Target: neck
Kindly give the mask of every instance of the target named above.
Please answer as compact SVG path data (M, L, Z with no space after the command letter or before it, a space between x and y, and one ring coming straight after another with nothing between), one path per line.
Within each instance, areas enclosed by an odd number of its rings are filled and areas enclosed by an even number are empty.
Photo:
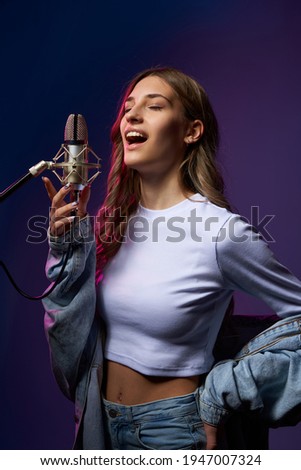
M177 175L173 178L164 179L166 178L159 179L158 177L150 178L145 178L141 176L140 185L141 183L141 198L140 202L143 207L154 210L162 210L172 206L192 195L192 193L185 191L180 184Z

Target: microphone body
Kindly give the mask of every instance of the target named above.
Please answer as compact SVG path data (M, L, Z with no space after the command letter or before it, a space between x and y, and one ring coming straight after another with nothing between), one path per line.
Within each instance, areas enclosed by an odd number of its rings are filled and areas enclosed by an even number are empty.
M63 167L64 179L67 183L73 184L74 190L81 191L85 186L88 179L88 170L87 166L88 162L87 153L88 155L87 145L79 144L65 144L65 150L64 161L67 165Z
M54 172L61 182L63 184L72 184L74 191L77 196L84 187L93 182L100 172L100 159L88 145L88 132L86 122L84 118L81 114L70 114L66 123L64 135L64 142L60 149L53 159L53 163L50 163L50 169ZM93 169L97 171L89 179L89 170ZM64 170L61 176L56 172L56 168ZM92 154L95 160L94 161L89 161L89 154ZM63 157L63 161L59 160Z
M65 165L63 169L64 179L67 182L73 185L75 191L81 191L87 183L88 179L88 132L86 122L84 118L81 114L70 114L66 123L64 135L64 161Z

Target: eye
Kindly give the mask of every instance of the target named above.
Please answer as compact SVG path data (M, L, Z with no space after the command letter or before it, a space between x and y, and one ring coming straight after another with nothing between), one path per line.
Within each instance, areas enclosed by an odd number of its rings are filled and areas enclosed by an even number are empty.
M150 105L149 108L152 109L157 110L161 110L164 108L162 106L154 105Z
M128 107L129 108L124 108L124 114L128 113L128 111L129 113L132 108Z

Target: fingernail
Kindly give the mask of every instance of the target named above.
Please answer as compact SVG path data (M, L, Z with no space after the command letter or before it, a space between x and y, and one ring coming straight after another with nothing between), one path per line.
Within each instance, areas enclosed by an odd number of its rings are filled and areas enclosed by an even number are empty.
M78 204L77 200L76 202L75 200L73 203L72 201L72 206L77 206Z
M69 216L68 219L69 222L72 223L74 221L75 217L76 216Z
M70 187L70 183L67 183L64 187L65 189L69 189Z

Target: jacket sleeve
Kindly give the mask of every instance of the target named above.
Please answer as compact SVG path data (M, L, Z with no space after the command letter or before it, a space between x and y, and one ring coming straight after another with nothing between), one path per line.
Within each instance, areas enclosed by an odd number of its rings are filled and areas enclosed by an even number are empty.
M45 331L49 343L52 367L55 377L63 393L71 400L75 400L75 389L79 379L81 359L84 353L92 355L94 351L88 351L89 347L88 339L95 316L96 293L95 288L95 244L89 218L87 217L74 226L72 231L68 232L65 237L58 238L50 237L50 248L46 268L46 274L50 281L55 281L60 271L70 243L71 249L66 268L60 281L52 293L43 300L45 311Z
M285 337L272 346L268 346L253 354L249 354L216 364L207 377L204 388L200 396L201 417L204 422L217 426L228 419L234 412L251 413L260 417L269 427L290 426L296 425L301 419L301 354L300 343L301 317L295 321L300 324L295 335Z
M296 341L291 340L288 347L287 343L278 342L276 350L267 348L245 356L237 360L227 360L216 365L208 375L201 397L202 420L216 426L229 417L231 413L238 411L260 413L271 427L290 423L300 419L301 389L293 391L301 379L300 354L300 335L296 335ZM240 290L264 300L274 310L278 317L286 319L296 316L301 316L301 282L285 267L279 263L270 249L256 229L245 222L238 216L234 215L221 230L220 236L216 242L216 256L224 281L224 288L234 290Z

